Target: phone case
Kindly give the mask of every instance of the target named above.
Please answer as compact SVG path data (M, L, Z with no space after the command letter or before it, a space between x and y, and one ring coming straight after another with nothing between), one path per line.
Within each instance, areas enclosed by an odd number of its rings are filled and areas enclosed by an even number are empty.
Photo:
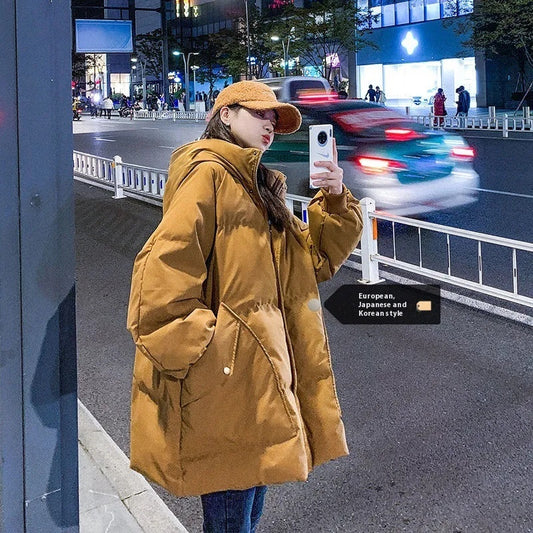
M314 164L317 161L333 161L333 145L332 141L333 135L333 129L331 124L323 124L321 125L313 125L309 126L309 144L310 174L327 171L328 170L321 167L315 167ZM311 180L309 180L309 187L314 189L319 187L312 184Z

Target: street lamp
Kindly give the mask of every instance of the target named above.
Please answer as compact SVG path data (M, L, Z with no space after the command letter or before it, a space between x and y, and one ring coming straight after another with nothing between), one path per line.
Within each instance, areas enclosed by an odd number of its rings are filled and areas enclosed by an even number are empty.
M249 23L248 4L248 0L244 0L245 6L246 29L247 51L246 74L246 79L251 79L251 73L250 50L250 40Z
M131 57L131 61L133 64L131 69L136 70L136 66L137 62L140 65L141 69L142 88L143 98L143 108L147 108L146 98L147 98L146 76L145 75L145 62L141 61L136 57Z
M197 108L196 105L196 72L200 67L197 65L193 65L192 64L191 69L193 72L193 93L195 96L194 102L194 106L195 112Z
M189 52L186 57L184 52L177 51L173 51L173 55L177 56L182 55L184 61L185 71L185 99L184 103L186 112L190 110L189 86L189 73L190 55L199 55L199 52Z
M284 75L288 77L288 62L289 52L290 38L290 34L289 34L286 39L286 43L285 45L285 40L280 38L280 37L275 35L271 37L271 40L275 42L281 41L283 50L284 66Z

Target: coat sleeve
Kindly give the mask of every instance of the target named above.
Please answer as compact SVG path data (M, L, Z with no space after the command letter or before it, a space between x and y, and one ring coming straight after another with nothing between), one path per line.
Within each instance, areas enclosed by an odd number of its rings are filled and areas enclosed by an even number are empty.
M178 188L170 202L159 225L136 258L134 265L128 315L128 327L136 345L152 362L158 370L179 378L185 377L189 367L200 358L209 343L214 332L215 316L205 303L204 283L207 276L207 261L213 244L215 232L215 202L216 192L214 170L204 165L198 165Z
M358 200L354 198L348 189L343 184L343 192L338 195L332 195L321 189L310 202L308 208L309 226L301 225L310 251L318 283L331 278L342 265L359 242L363 225L360 205Z

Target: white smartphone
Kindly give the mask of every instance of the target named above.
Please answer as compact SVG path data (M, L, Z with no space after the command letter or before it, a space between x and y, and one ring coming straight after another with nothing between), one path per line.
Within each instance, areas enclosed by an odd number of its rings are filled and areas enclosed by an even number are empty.
M328 172L328 170L322 167L317 167L313 164L318 161L333 161L333 128L331 124L324 124L320 125L309 125L309 148L310 174L313 174L321 172ZM314 186L310 178L309 183L309 188L320 188L315 185Z

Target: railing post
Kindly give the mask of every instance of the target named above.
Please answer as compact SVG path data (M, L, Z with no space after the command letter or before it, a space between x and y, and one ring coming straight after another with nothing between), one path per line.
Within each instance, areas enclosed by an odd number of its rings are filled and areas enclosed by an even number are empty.
M124 198L124 191L122 185L123 175L122 158L117 155L112 159L114 159L113 166L113 173L114 191L115 193L113 197L115 199L120 199Z
M504 114L503 123L503 136L504 138L508 138L509 126L509 121L508 114Z
M379 276L379 265L373 256L377 255L378 251L377 246L377 220L371 216L375 211L375 203L373 199L369 198L363 198L361 202L363 221L363 228L361 240L361 251L362 277L358 282L368 284L376 284L383 281Z

